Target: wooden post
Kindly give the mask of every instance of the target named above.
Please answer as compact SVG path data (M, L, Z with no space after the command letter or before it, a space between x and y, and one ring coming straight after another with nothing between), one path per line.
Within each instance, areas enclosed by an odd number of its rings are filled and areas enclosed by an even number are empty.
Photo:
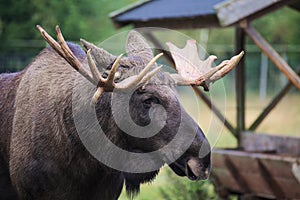
M147 31L145 33L144 31L144 36L148 39L154 44L156 48L160 53L164 53L164 56L167 60L171 66L171 67L175 69L175 64L169 51L165 50L163 46L160 42L152 33L153 32Z
M236 94L237 114L237 124L236 133L238 141L238 145L240 148L240 140L241 134L245 129L245 59L244 61L245 56L244 56L236 67L235 70L235 76ZM240 52L244 50L245 44L245 34L242 28L238 27L236 28L235 43L235 51L236 53Z
M245 22L241 23L241 24L244 30L247 34L262 51L286 76L296 87L299 91L300 89L300 78L287 63L272 47L255 29L252 25Z

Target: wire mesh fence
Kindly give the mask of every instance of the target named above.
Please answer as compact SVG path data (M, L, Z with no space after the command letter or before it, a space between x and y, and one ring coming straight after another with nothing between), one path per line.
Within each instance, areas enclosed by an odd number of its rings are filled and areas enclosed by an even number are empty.
M267 95L267 92L272 93L276 92L288 81L285 77L272 62L267 59L255 45L247 45L246 48L246 86L247 91L252 91L259 92L262 98ZM11 43L11 47L12 51L8 52L4 52L0 50L0 73L16 72L25 68L46 45L46 43L42 41L31 41L16 41ZM289 64L295 71L300 70L300 49L299 45L273 45L277 51ZM228 59L233 53L234 45L208 45L206 48L208 53L218 55L219 60ZM225 87L227 88L229 93L234 92L234 75L232 73L224 78Z

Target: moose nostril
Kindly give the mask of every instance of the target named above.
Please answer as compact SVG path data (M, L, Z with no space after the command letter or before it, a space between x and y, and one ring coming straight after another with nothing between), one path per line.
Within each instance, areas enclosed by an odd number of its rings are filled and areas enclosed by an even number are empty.
M207 169L204 171L205 176L208 177L210 173L210 169L209 168L205 168Z
M207 176L209 172L207 168L205 171L205 175Z

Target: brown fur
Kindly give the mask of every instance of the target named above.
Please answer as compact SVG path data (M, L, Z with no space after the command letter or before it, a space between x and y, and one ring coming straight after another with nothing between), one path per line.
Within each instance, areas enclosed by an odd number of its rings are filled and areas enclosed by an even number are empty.
M45 48L26 69L21 72L13 74L0 74L0 156L0 199L17 199L16 195L21 199L118 199L125 181L128 194L134 194L138 192L141 183L149 182L157 175L158 171L139 174L126 173L109 168L97 160L85 149L76 131L73 116L84 112L78 104L72 104L72 98L83 104L90 104L91 97L95 91L95 87L70 67L66 61L50 48ZM143 126L149 123L148 113L141 122L140 113L143 107L139 107L140 97L147 94L158 97L166 109L168 114L167 124L158 135L145 139L140 139L132 137L124 133L118 128L113 119L110 108L110 94L104 92L96 106L98 120L103 130L110 140L122 148L135 152L148 152L160 148L169 142L174 136L178 127L180 116L176 110L180 109L180 105L174 92L172 86L157 83L173 83L167 74L160 72L145 89L136 91L131 102L132 108L132 118L138 124ZM197 157L200 147L206 140L199 127L198 133L187 152L178 161L182 166L192 156ZM134 68L128 69L128 65L133 65L135 59L122 60L120 70L128 71L121 79L137 73L143 68ZM199 160L199 164L204 170L210 167L210 154ZM81 51L75 48L73 51L83 64L87 64ZM198 126L185 112L183 117L191 124L191 130ZM138 162L128 162L132 165L138 167ZM174 147L174 155L181 149ZM184 175L174 167L174 171L180 175ZM91 127L85 127L88 135ZM73 93L74 88L82 93ZM3 190L8 192L4 196ZM106 63L108 68L111 63ZM183 137L181 142L185 142Z

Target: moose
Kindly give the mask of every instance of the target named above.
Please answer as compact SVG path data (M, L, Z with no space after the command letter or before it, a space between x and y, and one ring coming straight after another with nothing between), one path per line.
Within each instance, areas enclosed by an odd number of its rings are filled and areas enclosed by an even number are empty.
M195 41L189 40L185 48L180 49L171 43L168 43L176 68L177 73L164 72L156 62L161 55L154 56L149 45L140 33L133 30L129 32L126 47L126 57L116 56L101 48L82 39L82 48L77 44L66 42L58 25L56 29L58 42L49 35L41 26L36 26L49 45L23 70L16 73L5 73L0 75L0 199L117 199L124 185L129 196L138 194L141 184L152 181L157 175L161 167L166 163L178 176L186 176L193 181L208 179L211 167L211 156L209 143L201 129L182 107L176 92L176 86L203 86L207 91L210 84L227 74L241 59L243 52L213 68L211 66L216 57L211 55L205 62L199 59ZM117 155L114 150L106 149L107 144L135 156ZM152 124L148 131L133 131L147 129L125 129L119 126L147 127ZM153 135L148 135L154 126L158 131ZM147 155L149 159L140 159L139 154ZM128 130L136 133L132 136ZM89 118L92 114L96 120ZM97 139L100 134L103 139ZM145 137L138 136L146 133Z

